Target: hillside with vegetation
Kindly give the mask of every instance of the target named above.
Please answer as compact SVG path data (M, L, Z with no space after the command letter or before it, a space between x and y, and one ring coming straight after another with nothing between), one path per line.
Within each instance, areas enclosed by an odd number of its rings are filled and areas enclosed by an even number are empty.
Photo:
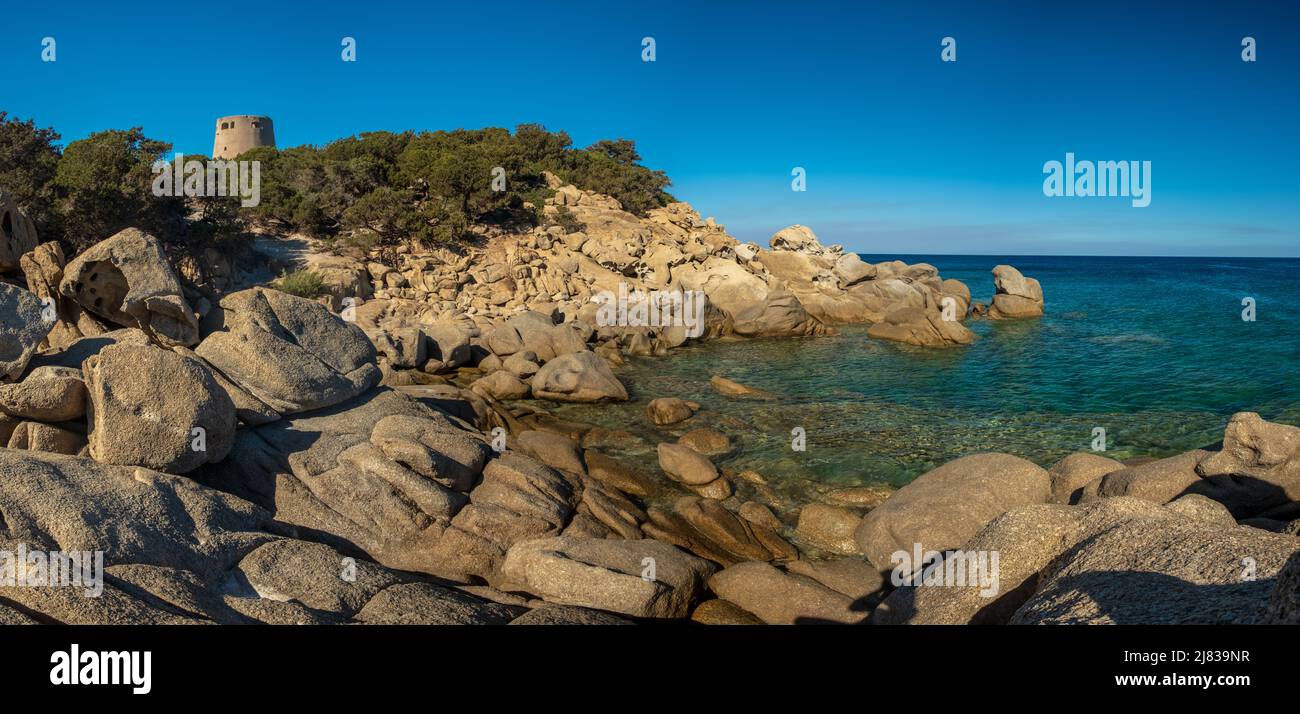
M575 148L569 135L529 123L516 127L424 132L367 132L319 146L253 149L238 158L261 161L261 202L245 209L233 198L182 199L151 194L154 161L172 159L173 144L146 136L140 127L100 131L62 146L58 131L0 113L0 189L11 195L45 240L58 240L71 255L124 228L139 227L176 246L195 251L236 240L251 229L278 234L298 233L327 241L340 241L364 247L410 243L444 247L475 240L481 232L497 230L525 231L544 222L541 206L554 192L542 176L546 171L577 187L616 198L628 212L638 215L673 202L665 172L645 168L632 140L601 140L585 148ZM492 183L504 169L504 190ZM551 220L571 224L566 211Z

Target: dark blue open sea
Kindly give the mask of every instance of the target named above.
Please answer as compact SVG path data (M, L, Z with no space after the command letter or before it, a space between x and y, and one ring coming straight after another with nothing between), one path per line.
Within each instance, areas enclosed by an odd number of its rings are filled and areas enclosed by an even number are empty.
M1236 411L1256 411L1273 420L1300 425L1300 259L1268 259L863 255L872 262L897 258L936 265L944 277L965 281L976 301L987 302L993 293L991 267L1005 262L1042 281L1047 316L1023 321L968 321L980 338L973 346L930 350L871 340L860 327L846 327L835 337L699 343L673 352L668 358L637 358L619 372L635 398L626 405L563 408L564 416L629 429L653 444L679 432L655 430L644 417L644 403L658 396L675 396L701 402L705 407L686 427L713 425L734 437L741 451L721 465L755 470L789 491L878 482L903 484L937 465L968 453L992 450L1010 452L1047 466L1070 452L1089 449L1097 426L1106 430L1109 457L1166 456L1219 441L1227 419ZM775 403L723 400L707 384L714 372L780 395ZM807 452L792 451L790 433L795 426L807 430ZM1255 299L1256 321L1242 321L1243 299Z

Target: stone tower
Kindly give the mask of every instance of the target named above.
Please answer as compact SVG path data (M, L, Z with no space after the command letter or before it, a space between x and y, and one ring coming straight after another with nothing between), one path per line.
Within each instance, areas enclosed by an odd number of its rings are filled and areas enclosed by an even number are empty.
M216 159L233 159L243 152L259 147L275 147L273 122L269 117L253 115L235 115L223 117L217 120L212 157Z

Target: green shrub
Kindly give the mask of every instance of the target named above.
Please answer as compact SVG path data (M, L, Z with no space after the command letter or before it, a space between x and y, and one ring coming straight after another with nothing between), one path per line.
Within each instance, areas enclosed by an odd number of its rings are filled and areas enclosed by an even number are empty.
M585 225L571 212L567 206L559 206L551 221L552 225L560 226L566 234L570 234L585 230Z
M304 298L313 299L324 294L324 284L321 275L310 270L305 269L287 273L282 273L280 277L271 283L271 287L284 292Z

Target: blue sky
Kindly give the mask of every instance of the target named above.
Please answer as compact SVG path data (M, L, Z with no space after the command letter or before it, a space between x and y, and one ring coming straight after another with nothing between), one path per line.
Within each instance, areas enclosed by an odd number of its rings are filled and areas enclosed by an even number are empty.
M137 126L183 151L209 153L215 118L227 114L270 114L281 146L322 142L366 130L443 129L536 122L569 132L579 146L614 136L635 139L647 165L669 172L675 193L743 239L762 241L788 223L809 224L825 242L873 253L1212 255L1300 255L1300 25L1300 3L1284 2L1019 2L575 2L407 3L322 1L313 3L10 3L0 30L0 109L57 129L69 141L99 129ZM1153 201L1140 210L1121 198L1045 198L1042 164L1070 152L1085 160L1151 160ZM343 63L339 55L342 36L356 37L358 62ZM1241 37L1250 35L1258 42L1258 62L1241 62ZM216 21L217 6L226 17L246 7L260 16L245 22ZM957 39L957 62L939 61L943 36ZM41 63L41 38L57 40L57 62ZM790 191L791 169L806 168L808 191ZM641 62L641 38L656 38L657 61Z

